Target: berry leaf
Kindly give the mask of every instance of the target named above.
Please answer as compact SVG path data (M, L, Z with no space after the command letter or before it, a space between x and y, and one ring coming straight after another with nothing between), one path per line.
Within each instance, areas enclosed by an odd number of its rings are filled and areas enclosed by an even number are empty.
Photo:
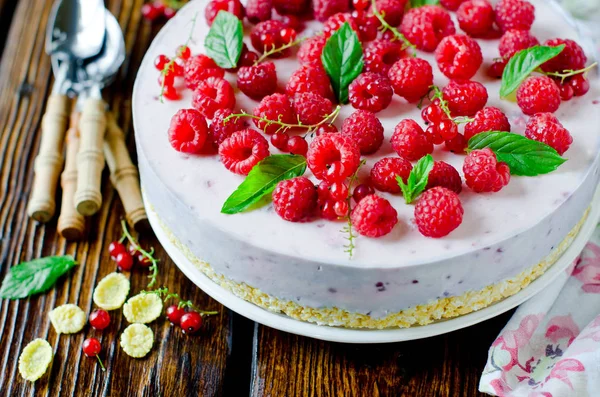
M500 97L506 97L513 93L528 76L544 63L558 55L566 46L562 44L555 47L537 45L520 51L510 58L503 72L500 93Z
M244 211L253 204L257 203L263 197L271 193L280 181L293 178L304 174L307 166L305 157L298 155L271 155L254 166L246 178L232 194L227 198L220 212L227 214L235 214Z
M468 150L473 150L489 148L495 153L498 160L506 163L510 167L511 174L523 176L534 176L551 172L555 170L567 160L560 156L555 149L544 143L529 139L523 136L509 132L491 131L478 134L472 137L468 143Z
M205 39L204 45L208 56L212 58L218 66L227 69L236 67L242 51L243 43L243 29L242 22L234 15L225 11L219 11Z
M0 297L7 299L21 299L38 293L45 292L54 285L57 279L78 263L70 256L51 256L37 259L28 262L24 262L12 267L4 279L0 288Z
M420 7L426 5L437 5L439 4L439 0L410 0L410 6L411 8L415 8Z
M357 35L346 21L326 42L321 58L324 67L330 78L334 91L339 102L344 103L348 103L348 87L353 80L360 74L363 68L363 57L361 44Z
M396 176L396 180L401 189L406 202L408 204L412 203L417 196L425 190L428 182L428 177L434 165L433 157L429 154L421 158L412 169L407 180L406 185L400 176Z

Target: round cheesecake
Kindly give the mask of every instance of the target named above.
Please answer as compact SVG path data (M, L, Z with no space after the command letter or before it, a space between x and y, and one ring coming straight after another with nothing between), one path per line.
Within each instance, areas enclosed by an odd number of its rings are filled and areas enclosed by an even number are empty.
M464 211L463 223L448 236L437 239L425 237L417 229L414 219L414 205L407 205L402 196L379 192L398 212L398 223L390 233L380 238L355 237L353 257L346 252L347 234L341 231L346 223L320 219L297 223L285 221L278 216L269 202L248 211L232 215L221 214L223 203L245 178L226 170L217 155L188 155L175 151L169 143L167 134L171 118L181 108L191 108L192 91L184 90L179 101L159 101L158 73L152 62L160 54L171 54L189 36L194 16L198 14L190 45L193 54L204 53L203 43L209 29L203 18L206 1L192 1L161 31L150 48L139 71L133 95L134 122L141 179L148 209L155 212L163 229L178 248L211 279L240 297L269 310L284 313L294 318L328 325L369 328L404 327L456 316L480 309L517 292L549 268L572 242L585 218L599 179L600 113L600 83L595 72L588 74L591 88L587 94L562 103L555 115L573 136L573 144L563 156L568 160L554 172L536 177L513 177L508 185L496 193L478 194L465 187L460 195ZM395 94L390 106L377 114L385 129L384 145L374 155L363 156L367 163L359 171L359 181L367 180L370 169L378 159L396 155L390 144L391 133L401 120L411 118L424 125L418 108ZM557 7L547 1L533 0L536 16L531 32L542 42L555 36L579 40L577 32ZM499 98L500 81L485 75L485 63L473 79L484 84L489 94L488 105L502 109L509 118L514 133L523 134L527 118L515 103ZM279 84L282 90L299 63L293 56L275 61ZM461 174L464 157L443 150L443 144L434 150L433 157L453 165ZM486 63L498 56L498 40L478 40ZM432 53L417 52L434 68L434 84L443 88L449 81L439 71ZM258 103L236 89L236 109L251 113ZM344 104L335 124L339 126L355 110ZM320 30L320 22L309 22L302 35L311 35ZM226 73L226 77L235 89L236 74ZM247 25L245 42L250 46ZM306 176L317 182L308 170Z

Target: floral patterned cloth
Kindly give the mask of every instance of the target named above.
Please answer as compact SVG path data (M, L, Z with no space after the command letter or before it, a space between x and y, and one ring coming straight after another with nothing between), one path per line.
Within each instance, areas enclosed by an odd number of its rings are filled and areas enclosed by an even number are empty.
M600 396L600 229L598 227L579 258L546 289L520 306L489 350L488 360L479 385L480 391L501 397L593 397Z

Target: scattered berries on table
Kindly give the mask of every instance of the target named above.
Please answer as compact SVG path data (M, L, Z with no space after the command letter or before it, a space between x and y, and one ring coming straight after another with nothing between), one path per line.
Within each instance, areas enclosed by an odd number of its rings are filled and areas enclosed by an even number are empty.
M169 142L174 149L180 152L191 154L196 154L201 153L208 135L208 127L204 116L194 109L181 109L172 117L168 134Z
M414 210L415 219L419 232L427 237L438 238L446 236L457 228L462 222L464 211L457 193L444 187L438 186L425 191L418 200Z
M404 17L400 26L400 32L413 44L419 49L428 52L433 52L441 40L445 37L455 33L455 26L448 12L439 6L431 5L427 5L410 9Z
M202 324L202 316L198 313L194 311L190 311L182 315L180 319L180 325L184 333L189 334L193 334L197 332L201 328Z
M279 182L273 192L273 204L275 211L282 219L292 222L299 222L311 215L315 208L317 203L317 191L315 185L307 178L302 176Z
M329 182L336 182L341 181L352 175L356 170L360 163L360 149L356 142L351 138L342 134L326 134L316 137L311 143L307 155L307 163L309 168L318 179Z
M474 150L466 156L463 166L463 171L466 183L468 187L477 193L490 192L496 192L502 189L510 180L510 171L507 163L498 162L495 154L491 149L486 148L481 150Z
M354 141L358 145L361 154L370 154L375 152L381 147L384 137L384 129L380 121L374 113L364 110L357 110L345 119L342 125L341 133Z
M119 253L126 252L126 248L124 244L118 241L114 241L109 244L108 248L108 252L111 258L116 258L116 257Z
M223 78L225 71L216 64L212 58L202 54L196 55L187 60L184 67L184 72L185 86L191 89L195 89L200 82L210 77Z
M484 107L475 114L473 121L465 124L464 131L464 136L467 141L475 135L483 132L494 131L499 131L510 132L511 127L508 119L504 113L499 109L495 107Z
M542 142L552 147L561 155L568 150L573 141L573 139L569 132L552 113L543 112L545 113L536 113L535 115L531 116L526 125L525 134L527 138Z
M289 97L284 94L276 93L271 95L264 97L258 105L253 109L253 116L273 121L289 124L297 124L297 117ZM253 119L254 122L257 127L267 134L272 134L278 131L283 131L287 128L283 128L281 125L274 123L269 123L263 120Z
M166 308L166 315L168 319L171 323L176 325L180 325L181 317L186 313L184 309L180 308L176 305L172 305Z
M520 85L517 91L517 103L525 115L531 115L542 112L548 112L552 113L558 110L561 102L560 89L553 80L546 76L530 76Z
M427 138L422 128L414 120L408 119L403 119L395 128L391 140L392 148L402 157L410 161L415 161L428 154L433 153L433 145Z
M433 72L430 64L424 59L411 57L401 59L392 65L388 73L389 78L395 93L410 102L417 102L428 93L433 82Z
M359 75L349 86L349 100L354 108L365 110L376 113L388 107L391 102L393 94L393 90L389 80L385 77L378 73L371 73L367 72Z
M501 37L499 44L499 50L500 56L507 60L520 51L540 44L538 40L529 30L508 29Z
M90 314L89 318L89 322L92 327L97 330L103 330L110 325L110 316L108 312L102 309L96 309Z
M456 13L459 26L464 32L473 37L485 37L492 31L495 18L494 10L491 4L488 0L469 0L461 3Z
M237 85L240 90L249 97L254 99L259 100L266 96L274 93L277 89L277 77L275 64L272 62L265 62L257 65L247 66L240 67L237 74Z
M402 58L405 52L402 48L402 44L398 41L393 41L381 39L376 39L367 44L364 49L364 72L379 73L386 76L393 64Z
M225 11L235 15L238 19L243 20L245 13L244 7L239 0L212 0L206 5L205 12L205 18L208 26L211 26L218 13L221 11Z
M321 95L310 92L307 92L298 94L294 97L293 106L300 122L306 125L314 125L319 123L331 113L333 109L333 105L330 100L321 96Z
M488 94L484 85L478 82L469 80L451 80L447 86L442 89L443 99L447 101L448 108L453 116L472 116L484 107L488 99Z
M118 267L121 271L128 271L132 269L134 263L133 256L130 254L126 252L122 253L120 253L116 256L115 260Z
M496 4L495 9L496 23L502 32L505 32L511 29L525 30L529 30L535 18L535 10L533 5L527 1L523 0L501 0Z
M401 189L396 179L397 175L406 183L409 175L413 167L410 162L400 157L385 157L376 162L373 166L370 173L370 179L373 186L376 190L392 193L400 193Z
M94 338L88 338L83 341L82 349L84 353L87 357L96 357L101 351L101 345L98 339Z
M312 92L320 95L326 98L333 98L333 93L328 75L322 68L309 65L303 65L292 74L286 86L286 91L289 96L292 97L296 94L306 92Z
M451 165L442 161L435 161L432 169L428 175L428 181L426 189L429 189L438 186L448 189L458 194L462 191L462 180L457 170Z
M554 47L561 45L565 45L565 48L555 57L542 64L541 69L546 72L562 72L566 70L578 70L584 68L587 61L587 57L582 47L574 41L569 39L552 39L546 41L543 45Z
M234 173L242 175L247 175L254 166L269 155L269 146L267 141L258 131L251 129L247 129L235 132L229 137L224 140L219 147L219 155L225 168Z
M397 211L393 207L388 200L373 194L362 198L354 208L351 215L352 224L359 234L368 237L374 238L381 237L390 233L398 221Z

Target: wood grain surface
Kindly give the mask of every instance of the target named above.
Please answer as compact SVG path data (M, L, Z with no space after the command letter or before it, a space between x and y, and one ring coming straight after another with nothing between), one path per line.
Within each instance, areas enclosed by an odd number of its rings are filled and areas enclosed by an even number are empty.
M51 5L48 0L0 0L0 43L4 45L0 68L0 278L4 278L10 267L22 261L53 254L71 254L80 264L48 293L18 301L0 300L0 396L91 396L214 396L477 396L477 386L489 346L508 319L506 315L471 328L444 336L418 341L386 345L348 345L324 342L285 333L255 324L221 306L188 281L167 256L150 233L142 237L142 244L155 247L161 261L159 282L206 309L218 310L220 314L206 321L206 325L199 335L187 336L161 319L150 325L155 334L155 346L145 359L133 359L123 353L117 338L127 324L119 310L111 312L112 324L102 333L87 327L79 334L58 336L50 325L47 314L52 308L65 303L75 303L88 312L93 309L91 294L98 280L116 268L106 253L108 244L120 237L120 220L124 215L119 199L109 182L106 169L103 178L103 206L97 215L88 220L87 238L81 243L68 243L56 233L56 220L42 226L27 218L26 209L32 183L34 158L39 148L41 120L52 82L50 61L44 52L45 27ZM144 0L109 0L106 4L119 20L125 34L128 57L114 84L103 93L128 137L128 148L134 150L130 108L130 96L137 69L148 45L160 27L141 20L140 8ZM50 372L35 383L25 382L17 371L18 356L28 342L37 337L47 339L54 349L55 356ZM95 360L85 357L81 350L82 341L91 335L101 339L106 372L101 371ZM139 291L147 285L146 273L137 269L129 274L133 291Z

